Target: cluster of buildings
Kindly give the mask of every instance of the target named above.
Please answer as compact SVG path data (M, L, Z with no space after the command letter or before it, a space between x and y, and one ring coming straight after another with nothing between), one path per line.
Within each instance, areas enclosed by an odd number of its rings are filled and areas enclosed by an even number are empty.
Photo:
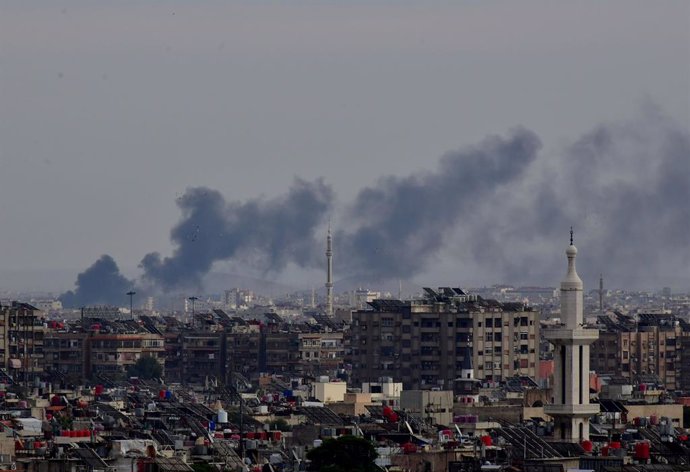
M667 304L660 310L629 310L619 304L603 303L603 282L595 293L585 294L575 266L577 251L572 242L567 249L568 269L557 295L559 307L553 305L553 289L496 287L500 301L452 286L425 290L422 295L405 301L358 290L351 310L336 307L329 264L325 310L309 308L294 316L250 307L255 294L240 290L227 291L224 303L237 309L210 309L166 315L98 307L86 308L70 319L57 315L60 307L16 302L0 304L0 468L37 471L189 471L207 467L220 471L309 471L308 451L335 437L356 436L369 440L377 452L376 466L388 472L437 471L665 471L690 470L690 332L685 304L663 293ZM543 304L528 303L528 297L539 297Z

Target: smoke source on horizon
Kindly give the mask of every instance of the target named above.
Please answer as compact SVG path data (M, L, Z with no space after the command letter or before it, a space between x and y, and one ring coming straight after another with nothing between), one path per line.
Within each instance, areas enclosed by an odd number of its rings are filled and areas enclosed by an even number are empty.
M124 305L125 295L133 286L134 282L126 278L121 274L117 265L113 258L108 255L103 255L83 272L78 275L75 290L63 293L59 298L65 307L72 308L89 305Z
M169 290L191 286L200 286L202 277L211 270L213 263L239 257L246 258L255 266L267 272L279 272L291 262L303 267L313 267L318 263L321 244L321 239L317 239L316 231L332 207L333 195L332 189L320 180L312 182L297 179L287 195L270 200L255 199L244 202L226 202L223 196L217 191L205 188L191 188L177 202L183 214L182 219L171 232L171 238L176 247L172 256L163 258L157 252L146 254L141 263L145 280L164 290Z

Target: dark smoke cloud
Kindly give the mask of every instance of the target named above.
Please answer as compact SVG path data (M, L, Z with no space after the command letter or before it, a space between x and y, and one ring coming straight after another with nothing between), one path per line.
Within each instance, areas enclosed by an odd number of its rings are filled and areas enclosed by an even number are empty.
M331 208L334 193L321 179L311 183L298 178L286 196L270 200L256 199L241 203L235 202L228 203L219 192L205 188L191 188L177 202L184 216L171 233L172 242L177 246L172 256L163 258L157 253L146 254L141 263L145 279L166 290L190 286L199 286L202 278L211 268L214 262L240 257L249 258L254 265L266 271L281 271L289 262L304 267L310 267L316 265L322 252L322 240L316 238L315 232Z
M337 222L335 264L338 277L356 275L378 280L396 278L411 279L434 272L434 264L451 264L457 278L446 283L469 286L482 273L485 282L556 285L562 276L569 227L574 225L580 273L591 288L602 271L611 286L633 288L668 285L687 289L690 279L690 137L689 132L654 108L648 108L629 122L600 125L559 152L540 152L541 142L533 132L519 128L505 137L491 136L476 146L443 155L435 171L400 177L380 177L375 186L364 188ZM257 199L228 203L218 191L202 188L189 189L177 202L183 217L170 233L176 250L168 258L152 252L142 259L143 281L165 291L199 285L216 261L241 260L267 272L280 272L292 263L305 268L324 267L324 222L333 209L333 190L322 181L297 180L286 195L271 200ZM66 304L119 303L132 283L120 275L112 258L105 256L78 277L77 290L62 296Z
M59 297L65 307L74 308L89 305L111 305L120 306L125 304L127 298L125 294L132 289L134 283L121 275L118 266L111 256L103 255L96 262L83 272L78 275L75 290L66 292Z
M479 212L483 201L499 189L522 179L525 171L536 158L542 143L533 132L520 128L507 137L490 136L476 146L449 153L442 158L436 171L403 177L387 177L379 179L376 186L362 189L349 212L349 218L355 225L355 231L339 231L334 241L342 258L337 261L339 270L383 277L412 277L433 262L432 257L442 251L450 231L456 226L490 225L490 220Z
M653 107L648 107L636 118L626 122L601 125L584 135L558 154L543 154L532 166L532 176L510 189L510 198L503 192L498 192L480 208L482 217L467 232L460 232L458 242L472 254L475 266L488 266L495 279L516 283L558 283L563 274L569 225L575 226L575 242L579 249L578 268L589 287L594 287L601 272L610 286L628 288L653 288L667 285L687 290L690 279L690 137L688 131Z

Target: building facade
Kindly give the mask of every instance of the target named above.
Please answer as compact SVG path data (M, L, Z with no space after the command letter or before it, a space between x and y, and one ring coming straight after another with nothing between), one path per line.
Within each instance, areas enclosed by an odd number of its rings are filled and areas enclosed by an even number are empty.
M690 346L690 331L686 323L670 315L641 314L634 325L613 322L610 318L606 320L605 330L601 332L600 339L592 345L591 358L591 366L597 373L615 375L634 383L640 375L655 375L668 390L690 389L690 374L686 375L687 369L683 369L683 360L690 366L690 355L684 347Z
M406 301L394 300L376 300L370 303L372 309L354 311L351 329L351 346L354 384L377 381L381 377L390 377L404 384L405 389L426 389L439 388L452 390L456 379L462 375L464 357L471 351L475 377L488 382L495 382L517 375L535 377L537 372L539 332L538 314L519 303L501 303L466 294L462 290L446 288L436 292L428 288L426 298Z

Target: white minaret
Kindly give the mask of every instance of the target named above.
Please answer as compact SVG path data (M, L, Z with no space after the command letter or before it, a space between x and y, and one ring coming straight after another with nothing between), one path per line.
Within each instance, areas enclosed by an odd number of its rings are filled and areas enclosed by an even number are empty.
M330 222L329 224L327 238L326 256L327 260L327 277L325 285L326 291L326 316L333 316L333 296L332 289L333 291L332 270L332 238L331 233Z
M589 439L589 418L599 412L599 405L589 403L589 380L590 346L599 336L598 330L583 328L583 284L577 273L575 262L577 250L573 243L573 233L571 227L570 244L566 251L568 262L567 274L561 285L561 320L564 326L553 329L544 330L544 336L554 347L554 361L555 366L552 402L544 407L544 412L554 419L554 440L577 442Z

